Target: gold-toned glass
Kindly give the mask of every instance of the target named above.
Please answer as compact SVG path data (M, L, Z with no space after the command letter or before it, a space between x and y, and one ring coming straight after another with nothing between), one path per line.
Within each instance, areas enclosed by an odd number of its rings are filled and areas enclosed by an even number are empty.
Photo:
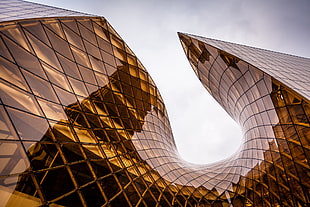
M309 205L310 173L309 161L310 139L310 110L309 59L229 43L185 34L179 34L182 45L192 67L207 90L240 125L244 133L244 144L234 155L220 162L206 165L196 165L188 163L181 159L176 148L169 121L161 96L153 81L141 63L111 26L104 18L17 0L4 1L0 16L0 97L0 201L3 206L179 206L245 207L304 206Z

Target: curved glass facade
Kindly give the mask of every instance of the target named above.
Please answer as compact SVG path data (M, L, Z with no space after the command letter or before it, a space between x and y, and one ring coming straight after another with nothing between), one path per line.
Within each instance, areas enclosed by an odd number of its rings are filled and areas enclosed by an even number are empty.
M1 2L0 29L0 91L1 95L0 110L0 200L4 206L190 206L237 206L305 206L309 203L310 175L309 167L310 117L309 95L310 59L302 58L185 34L179 34L183 48L194 70L204 86L234 119L241 125L244 136L244 144L233 156L217 163L206 165L195 165L186 162L179 157L174 141L165 107L154 82L138 59L104 18L27 2L14 0ZM25 8L34 8L31 12Z
M230 115L241 126L244 136L243 144L238 152L227 160L217 163L217 165L222 171L216 175L225 177L227 187L223 189L229 192L232 206L306 206L309 202L309 142L310 138L309 117L309 94L310 60L308 59L220 41L191 35L179 34L183 48L193 68L203 85Z

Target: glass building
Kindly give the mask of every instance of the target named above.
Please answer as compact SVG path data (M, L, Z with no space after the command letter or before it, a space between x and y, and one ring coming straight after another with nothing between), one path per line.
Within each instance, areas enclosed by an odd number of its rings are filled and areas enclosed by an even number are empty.
M310 101L310 59L186 34L179 33L180 40L189 61L198 77L207 90L243 129L243 144L234 155L220 162L204 165L195 165L186 162L179 157L163 101L156 86L144 67L122 39L103 17L17 0L0 0L0 127L0 206L132 206L251 207L309 206L310 198Z

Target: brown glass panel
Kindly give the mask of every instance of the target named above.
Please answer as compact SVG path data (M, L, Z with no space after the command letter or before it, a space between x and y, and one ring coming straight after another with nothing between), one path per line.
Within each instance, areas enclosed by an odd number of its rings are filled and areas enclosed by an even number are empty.
M46 174L43 179L40 183L40 185L45 196L46 200L52 200L71 191L75 189L74 185L73 185L71 177L68 171L65 167L61 167L63 168L50 169ZM44 171L39 174L44 173L46 173Z
M76 102L77 100L75 95L74 94L67 91L63 89L56 86L54 86L55 91L59 99L61 104L65 106L71 105L72 104Z
M46 118L51 119L58 121L63 121L67 119L67 117L62 106L54 103L52 103L42 99L38 99L38 102L41 107L44 114L45 114Z
M43 23L43 24L51 30L55 32L56 34L62 38L64 38L64 35L60 24L57 19L49 19L41 22Z
M112 47L109 41L108 43L108 40L102 39L99 37L97 37L98 43L101 50L103 50L108 53L113 54Z
M76 33L74 32L70 29L68 27L64 26L63 29L67 39L69 43L77 47L82 49L84 48L81 37Z
M78 28L76 22L76 21L77 20L73 19L67 18L69 19L62 19L60 20L62 24L63 23L67 28L69 28L77 34L79 34Z
M107 201L104 200L104 197L103 197L101 192L96 183L94 183L92 184L87 186L81 190L84 197L88 206L101 206L107 202Z
M23 147L20 142L12 141L5 141L1 140L0 143L0 166L1 166L0 170L0 174L3 175L7 175L21 173L25 171L26 171L29 166L29 162L24 151ZM13 181L12 181L14 185L16 184L17 180L18 179L14 178L15 182Z
M94 71L90 69L86 68L82 66L79 66L80 71L83 78L85 82L91 83L93 84L97 84L96 81L94 74Z
M13 59L9 51L5 45L1 38L0 39L0 49L1 47L0 54L1 56L6 58L7 59L11 61L13 61Z
M93 69L96 71L100 72L101 73L106 73L105 70L105 68L103 62L101 60L91 56L89 56L90 61Z
M74 47L71 47L72 51L74 55L74 57L77 63L86 67L90 68L90 65L88 57L86 53L85 52L78 49Z
M38 115L42 115L40 110L36 102L35 101L34 96L31 94L14 87L14 86L4 83L0 81L0 93L3 98L2 99L3 103L16 108L33 113Z
M107 41L109 41L109 35L106 29L107 28L101 28L103 27L98 25L99 22L93 22L94 31L97 36L97 40L99 41L99 37ZM100 47L103 48L105 47Z
M28 90L28 87L20 71L16 65L0 57L0 62L1 78L2 78L11 83L25 90Z
M6 43L8 47L8 48L13 56L14 59L18 65L37 75L38 75L41 77L45 77L45 75L43 71L37 58L29 53L28 51L24 50L20 47L8 39L7 38L3 38Z
M99 59L101 58L100 53L98 48L92 44L86 41L84 41L84 42L86 49L87 53L93 56L98 59Z
M35 95L46 99L54 102L58 102L58 101L53 89L48 81L38 77L26 71L22 71L32 91Z
M47 75L49 80L54 85L56 85L63 88L68 91L72 92L72 90L68 81L64 73L58 71L47 65L43 64L42 65L43 67L46 72Z
M39 117L23 112L17 110L9 109L8 108L8 112L11 119L21 139L39 141L43 137L47 130L49 126L47 122L44 118Z
M73 89L75 94L85 97L89 96L88 95L88 93L85 86L83 82L70 77L68 78L71 85Z
M1 30L2 33L14 40L14 42L21 46L24 49L30 52L32 51L31 47L29 47L29 44L26 39L21 29L18 25L14 25L13 27L8 28L4 30Z
M78 25L81 35L83 38L84 39L88 41L94 45L98 44L96 43L96 39L94 33L92 31L92 26L90 21L86 19L80 19L82 20L78 20Z
M21 24L25 29L27 31L33 35L38 39L39 39L49 46L50 46L50 43L48 39L44 30L43 31L43 27L40 22L36 21L26 21L25 23L21 23Z
M105 62L114 67L116 67L115 59L114 58L111 54L107 53L104 51L100 50L102 57L104 61Z
M68 75L77 79L82 79L80 75L79 71L77 67L77 64L74 62L73 62L65 57L61 55L57 55L59 59L60 63L62 67L60 71L63 72Z
M37 57L50 65L55 68L61 68L61 67L56 56L54 51L43 43L33 36L29 34L28 37L29 41L31 44Z
M50 43L51 41L52 46L56 51L60 53L67 58L71 60L73 60L73 58L72 54L70 50L69 44L63 39L58 36L54 33L48 29L46 29L46 32L48 36Z

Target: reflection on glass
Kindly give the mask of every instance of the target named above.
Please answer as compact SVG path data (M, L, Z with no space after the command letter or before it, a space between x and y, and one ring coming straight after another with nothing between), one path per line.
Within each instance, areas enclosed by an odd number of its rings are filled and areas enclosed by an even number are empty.
M137 58L110 25L101 17L73 17L44 18L1 23L1 50L9 53L1 53L1 95L0 122L1 126L0 149L0 199L5 206L36 206L40 205L61 206L244 206L306 206L309 201L309 119L310 109L308 92L299 93L300 83L289 82L281 83L282 74L271 74L255 65L259 60L278 59L282 54L265 51L189 35L180 34L181 43L192 66L204 86L235 120L243 127L244 143L238 152L223 161L207 165L194 165L179 158L163 102L157 89L150 76ZM293 61L309 62L309 60L292 57ZM251 63L257 53L259 58ZM35 7L39 4L27 3Z

